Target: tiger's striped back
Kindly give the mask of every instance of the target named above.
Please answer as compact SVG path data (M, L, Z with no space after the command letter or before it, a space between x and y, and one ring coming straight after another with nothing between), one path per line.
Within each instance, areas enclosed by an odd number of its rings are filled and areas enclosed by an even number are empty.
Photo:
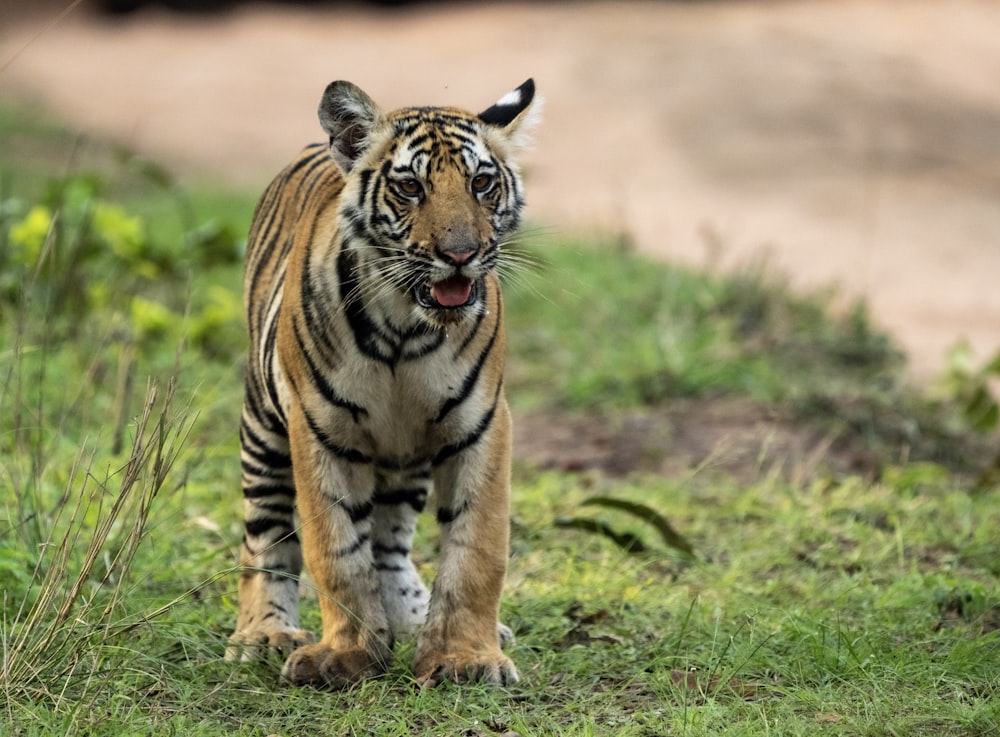
M503 304L496 272L504 240L517 228L524 203L522 184L512 157L519 146L533 95L531 80L478 116L451 108L409 108L385 114L353 84L331 83L320 106L320 120L331 142L307 147L268 187L255 213L246 255L245 300L250 346L241 434L245 520L239 617L230 654L248 657L262 647L291 653L282 673L295 682L338 686L384 670L391 656L394 635L419 631L415 667L424 682L472 677L500 683L516 679L516 670L498 647L509 631L496 621L507 551L510 427L502 380L504 356ZM441 562L432 597L408 556L418 515L431 497L442 531ZM324 632L319 643L299 627L297 582L303 553L320 593Z

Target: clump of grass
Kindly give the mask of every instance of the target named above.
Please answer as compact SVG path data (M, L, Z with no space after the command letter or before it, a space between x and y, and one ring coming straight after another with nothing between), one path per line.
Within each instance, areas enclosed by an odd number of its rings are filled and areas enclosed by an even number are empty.
M5 600L11 591L5 589L0 688L8 703L45 701L57 712L74 709L101 687L100 678L108 650L114 645L128 616L125 602L133 576L132 563L145 534L154 498L164 487L190 426L186 413L174 414L175 383L170 383L162 400L157 386L149 386L142 409L135 423L131 447L120 467L98 475L93 449L82 448L76 457L63 490L49 507L38 494L23 500L16 517L6 519L8 537L26 528L42 536L24 535L20 542L36 557L30 574L19 591L21 602Z
M530 257L538 265L524 270L508 291L511 339L516 361L512 379L530 403L543 401L532 389L543 385L560 403L572 408L650 404L671 398L733 392L767 403L786 401L808 385L827 382L892 385L901 383L902 356L887 337L873 328L862 304L841 314L831 309L831 295L819 293L805 296L793 294L778 275L758 265L723 274L705 274L679 265L655 263L637 253L627 242L563 242L541 238L531 245Z

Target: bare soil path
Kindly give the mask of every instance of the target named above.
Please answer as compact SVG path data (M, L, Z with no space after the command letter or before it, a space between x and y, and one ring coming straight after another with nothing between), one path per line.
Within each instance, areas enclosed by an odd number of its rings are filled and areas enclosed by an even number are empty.
M839 284L846 295L866 296L879 323L893 332L909 352L916 376L925 379L940 369L945 349L964 335L982 359L1000 346L1000 47L1000 4L988 0L829 0L666 2L421 3L390 10L357 4L243 5L221 15L178 15L154 8L111 22L80 7L38 35L59 10L58 4L0 2L0 99L35 98L75 125L116 138L169 164L176 172L259 189L302 143L320 138L314 110L323 87L335 77L353 80L388 107L430 103L482 107L532 75L548 105L530 164L530 216L566 231L601 229L625 233L650 254L692 263L731 266L763 254L800 286Z

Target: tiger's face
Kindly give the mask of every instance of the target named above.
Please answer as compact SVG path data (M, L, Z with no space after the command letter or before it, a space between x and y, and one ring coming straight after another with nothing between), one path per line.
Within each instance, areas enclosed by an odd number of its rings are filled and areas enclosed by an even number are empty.
M518 226L524 203L520 175L510 156L518 144L516 134L532 96L534 86L527 85L478 116L453 108L410 108L383 115L370 100L358 100L360 90L328 89L319 113L331 140L331 151L346 175L340 214L347 241L356 250L359 270L379 298L407 307L432 323L449 323L480 312L504 242Z
M502 238L512 232L520 222L520 186L515 174L489 146L483 130L486 125L456 111L419 111L392 121L397 131L416 130L401 141L397 137L375 170L373 166L372 208L383 216L369 221L368 234L377 249L381 275L411 295L414 304L440 319L453 319L456 312L477 306L485 289L484 278L495 268Z

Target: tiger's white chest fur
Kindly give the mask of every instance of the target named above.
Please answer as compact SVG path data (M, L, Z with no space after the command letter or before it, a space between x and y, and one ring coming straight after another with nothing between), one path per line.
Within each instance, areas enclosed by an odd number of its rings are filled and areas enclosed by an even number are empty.
M325 430L381 465L403 465L431 459L447 444L461 435L461 429L475 420L491 397L485 397L483 387L476 387L471 397L442 416L450 400L457 396L470 369L468 362L456 361L446 345L430 354L392 367L361 357L326 377L347 401L363 409L352 414L350 409L331 407L321 421ZM282 393L284 403L291 402L291 395L286 391ZM282 377L279 383L287 385Z

